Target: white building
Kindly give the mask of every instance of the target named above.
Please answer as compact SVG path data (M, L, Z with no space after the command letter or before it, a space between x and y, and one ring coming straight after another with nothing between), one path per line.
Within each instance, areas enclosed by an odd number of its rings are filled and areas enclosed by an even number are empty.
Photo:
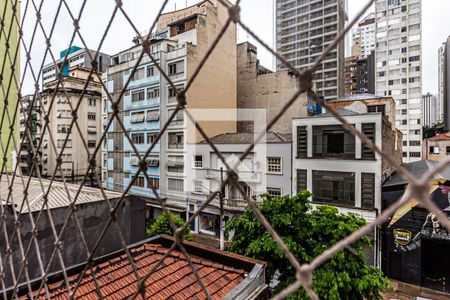
M347 0L302 1L291 1L275 0L275 36L277 52L284 56L292 65L298 68L307 68L314 62L334 39L338 33L342 31L348 18L347 13ZM338 44L337 48L330 52L319 68L314 74L317 93L325 98L324 100L335 99L344 95L344 75L345 53L345 44L343 40L342 42ZM286 68L278 61L277 68L278 70Z
M437 98L438 96L439 110L439 121L444 121L444 116L445 90L445 85L446 87L445 80L446 64L445 60L446 54L446 43L447 45L446 41L438 50L438 93Z
M376 53L376 75L375 90L377 96L391 96L397 101L396 125L403 133L406 145L403 149L404 162L416 161L421 159L422 130L422 51L421 0L377 0L375 8L376 14L376 38L377 42Z
M352 39L353 45L356 43L360 43L361 50L360 51L359 58L367 58L375 49L375 42L376 44L375 37L375 13L371 13L365 17L362 21L358 23L358 27L352 29Z
M372 222L377 216L381 208L381 187L383 182L393 171L380 155L365 147L361 140L343 129L342 124L329 113L315 117L293 119L293 148L292 159L293 163L292 190L294 194L305 189L313 193L312 204L326 204L335 206L344 213L355 213L363 216L368 222ZM367 107L362 104L358 107L350 107L337 110L349 123L362 132L379 147L392 154L393 158L401 162L401 135L382 113L367 113ZM378 265L377 252L374 260ZM359 112L348 109L358 109ZM374 233L374 241L376 244L376 237Z
M240 161L239 158L255 139L255 135L251 133L230 133L216 136L210 139L224 156L228 165L232 168L237 165L239 166L233 169L240 178L240 182L247 194L257 200L259 195L267 193L274 196L291 195L291 134L267 133L265 143L257 144L254 149L244 160ZM187 165L190 169L187 173L187 180L190 186L187 192L187 207L188 215L193 213L215 191L220 190L221 181L227 178L226 167L207 142L188 145L190 154L187 158ZM192 228L195 232L219 237L220 201L217 196L202 212L195 222ZM243 212L247 204L242 194L232 185L227 185L224 190L223 204L225 221L230 218Z
M440 120L439 118L440 106L437 95L433 95L429 93L428 93L424 95L423 96L423 107L422 111L423 115L423 126L425 126L429 127L435 124Z

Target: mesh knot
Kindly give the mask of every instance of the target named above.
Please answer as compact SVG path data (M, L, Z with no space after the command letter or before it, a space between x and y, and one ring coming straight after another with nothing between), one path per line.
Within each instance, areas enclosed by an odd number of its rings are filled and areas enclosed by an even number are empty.
M313 74L310 70L306 70L300 74L298 80L300 90L305 91L309 91L313 89Z
M184 90L177 92L177 98L178 104L182 107L186 107L184 106L188 103L186 103L186 94Z
M313 270L311 269L310 265L304 264L306 265L301 266L300 271L296 273L296 276L297 280L301 281L303 285L307 287L311 287L312 283L313 273L312 275Z
M229 17L234 23L238 23L240 20L240 9L239 5L235 5L233 6L232 6L228 9Z

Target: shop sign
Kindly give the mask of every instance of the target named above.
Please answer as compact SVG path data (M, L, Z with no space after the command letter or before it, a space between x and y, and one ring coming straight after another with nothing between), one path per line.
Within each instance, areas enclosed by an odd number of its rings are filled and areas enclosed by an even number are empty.
M404 246L408 245L411 241L412 237L412 232L408 230L398 229L394 229L396 230L393 230L394 239L395 243L399 245Z

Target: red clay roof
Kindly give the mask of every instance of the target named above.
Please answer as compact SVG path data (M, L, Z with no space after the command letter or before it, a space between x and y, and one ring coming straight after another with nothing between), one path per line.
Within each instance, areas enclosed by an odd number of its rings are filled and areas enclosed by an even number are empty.
M431 140L449 140L450 138L450 132L445 132L447 133L440 133L435 136L434 136L428 139Z
M147 299L202 299L206 298L193 272L184 256L180 251L174 250L164 261L162 265L146 280L145 292ZM137 288L137 281L127 255L123 254L98 265L94 267L94 272L102 297L106 299L125 299L133 295ZM230 292L245 279L246 274L244 270L229 267L204 259L194 256L189 256L213 299L221 299ZM130 252L136 264L139 276L143 278L168 249L159 245L149 244L130 249ZM91 271L88 270L76 292L75 298L84 299L100 299ZM69 299L66 286L63 280L49 285L51 299ZM69 277L71 290L76 284L78 274ZM45 299L45 292L43 288L38 299Z

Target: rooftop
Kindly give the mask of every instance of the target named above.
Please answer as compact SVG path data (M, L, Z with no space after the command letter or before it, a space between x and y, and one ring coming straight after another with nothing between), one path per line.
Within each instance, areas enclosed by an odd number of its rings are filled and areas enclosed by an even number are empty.
M334 111L338 113L338 114L342 116L346 116L361 115L362 113L357 112L343 108L341 108ZM330 112L326 112L326 113L319 115L315 116L318 117L334 117L334 115Z
M402 166L415 177L420 178L427 172L435 168L438 163L439 162L427 160L421 160L421 161L405 164ZM386 187L400 185L404 185L410 182L404 179L396 172L387 180L383 186ZM450 166L448 166L439 173L435 174L433 178L438 179L442 178L450 181Z
M27 188L28 178L30 177L23 176L23 183L21 178L15 176L11 195L8 201L10 183L13 177L2 176L0 188L0 201L4 204L6 204L7 199L9 204L13 203L16 210L20 212L22 204L23 203L22 213L37 211L41 210L44 200L43 196L49 187L50 181L43 179L41 181L32 177ZM67 191L63 183L53 181L48 197L47 206L50 209L69 206L74 199L79 188L79 185L76 185L67 183ZM95 202L105 200L100 189L85 187L82 188L76 202L77 204ZM122 194L108 191L105 191L105 195L110 199L119 198ZM28 206L24 201L24 193L26 190L28 194Z
M250 144L254 142L255 138L255 133L225 133L211 138L211 141L215 144ZM292 140L292 134L283 134L275 132L268 132L266 135L266 143L290 143ZM207 144L206 140L199 143L202 144Z
M261 284L254 285L250 284L255 270L263 270L263 263L241 256L221 251L202 245L190 242L184 242L192 262L208 291L213 299L221 299L238 295L247 287L247 292L256 292ZM100 292L103 298L120 299L128 299L135 293L138 282L134 273L128 255L122 252L95 261L92 268L86 272L74 296L79 299L98 299ZM205 295L194 274L184 254L178 250L174 250L165 258L163 262L146 281L144 290L146 298L151 299L206 299ZM139 274L143 278L164 255L173 241L172 237L162 235L129 247L130 253L134 260ZM50 276L49 283L49 291L51 299L68 299L66 284L62 278L52 281ZM84 265L77 267L77 271L69 270L68 282L71 290L75 287ZM36 290L34 295L37 299L46 298L45 290L43 289L38 295ZM99 288L97 288L92 275L94 271ZM204 255L191 255L200 252Z
M337 100L331 100L327 102L336 102L355 101L369 100L376 99L382 99L387 97L382 97L371 94L365 93L361 93L359 94L355 94L348 96L336 99Z
M446 140L450 140L450 132L446 132L444 133L440 133L432 137L431 137L427 139L433 141Z

